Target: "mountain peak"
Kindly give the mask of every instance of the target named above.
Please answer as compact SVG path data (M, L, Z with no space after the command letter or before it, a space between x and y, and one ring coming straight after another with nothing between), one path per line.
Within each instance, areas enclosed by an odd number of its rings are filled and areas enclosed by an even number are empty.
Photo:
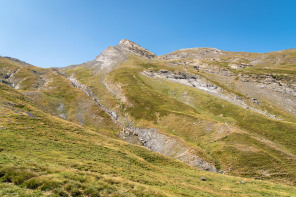
M117 46L111 46L104 50L100 55L96 57L95 62L89 66L95 70L99 70L103 69L107 72L109 72L116 68L121 63L127 59L128 59L128 55L134 55L142 57L148 59L152 59L156 57L157 56L153 53L144 48L137 44L131 41L126 39L122 39Z
M128 54L133 54L141 56L147 58L147 59L151 59L156 57L156 55L150 51L131 41L126 39L122 39L117 46L119 48Z
M119 45L131 45L129 46L134 45L140 46L139 45L131 41L126 39L122 39L119 43Z

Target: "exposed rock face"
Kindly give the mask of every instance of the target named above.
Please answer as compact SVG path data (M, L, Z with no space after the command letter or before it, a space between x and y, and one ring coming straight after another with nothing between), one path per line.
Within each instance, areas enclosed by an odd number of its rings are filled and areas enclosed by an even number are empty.
M67 116L65 108L63 103L58 103L57 110L57 111L59 114L58 113L59 117L60 117L66 120L67 118Z
M74 75L71 75L67 77L70 81L73 86L79 89L84 92L87 96L92 97L94 96L90 88L86 85L81 83L76 79Z
M22 80L24 79L16 79L14 76L14 74L18 72L21 68L22 67L20 67L16 69L11 72L6 74L6 75L3 76L3 79L1 79L1 82L5 84L10 86L10 87L18 89L18 83Z
M124 39L120 41L120 42L117 46L117 48L121 49L125 54L132 54L143 57L148 59L152 59L156 57L157 56L153 53L133 42L125 39Z
M237 86L241 89L242 93L251 97L264 97L275 103L293 114L296 115L296 79L290 78L276 78L271 75L266 75L244 74L240 74L237 82Z
M142 72L143 75L151 77L160 78L176 82L185 85L196 88L210 94L218 97L231 103L236 105L256 112L274 119L279 119L274 115L267 113L269 112L259 110L259 109L252 107L248 105L238 96L234 94L226 94L225 95L226 91L216 85L213 84L202 77L197 75L182 73L175 73L170 71L164 70L162 70L158 72L149 71L151 72L146 71Z
M163 78L168 80L173 81L186 85L190 86L195 87L208 93L216 94L222 90L221 88L215 85L208 82L207 80L200 76L196 75L183 73L179 72L177 73L165 70L162 70L158 72L149 71L151 72L143 71L145 72L141 73L147 76L159 78Z
M91 66L92 69L98 70L104 70L107 72L109 72L116 68L116 66L117 66L125 60L127 59L127 55L121 50L117 47L112 46L110 47L109 47L100 54L96 59L94 65Z
M271 89L275 91L291 95L292 96L296 97L296 79L292 79L276 78L275 76L271 75L264 75L246 74L242 74L238 76L240 76L240 80L243 82L254 82L261 86L262 88L266 88Z
M45 72L39 72L35 70L32 67L29 69L28 70L29 66L27 63L26 66L20 66L13 70L11 70L5 74L0 74L0 82L10 86L11 87L17 89L22 89L24 88L33 90L34 89L38 90L43 87L46 82L46 79L44 78ZM35 81L31 84L25 84L25 85L22 83L31 78L35 78L31 81ZM22 73L24 71L30 75L25 76L22 74L19 75L19 71L20 72ZM21 63L19 64L23 65L26 63Z
M87 62L88 63L82 64L82 65L86 66L92 69L95 75L101 72L107 73L112 71L113 70L122 63L128 58L128 55L134 55L142 57L148 59L152 59L156 57L157 56L153 53L133 42L125 39L124 39L120 41L120 43L116 46L111 46L104 50L95 60ZM74 65L64 68L59 69L63 70L67 68L72 68L82 66L80 65Z
M146 147L151 150L176 159L196 168L207 171L218 172L214 165L202 158L197 156L194 149L188 147L181 142L176 139L160 133L155 129L143 129L137 128L130 127L123 129L119 136L123 139L131 143L136 144L140 144Z

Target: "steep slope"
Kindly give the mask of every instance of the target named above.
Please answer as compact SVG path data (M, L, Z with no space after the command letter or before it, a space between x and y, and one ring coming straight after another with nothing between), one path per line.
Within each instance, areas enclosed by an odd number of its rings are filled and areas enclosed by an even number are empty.
M98 106L96 102L89 98L81 91L74 87L72 83L63 76L55 69L48 69L40 68L9 59L10 58L0 58L0 66L1 64L0 77L2 83L6 84L20 91L35 101L41 107L46 111L52 114L79 124L90 127L104 129L108 130L112 133L119 130L118 126L114 124L109 116L102 110Z
M59 118L54 117L45 113L26 97L5 85L0 84L0 129L1 133L0 146L0 195L5 196L49 196L102 196L110 195L123 196L194 196L198 195L209 196L228 196L232 195L241 196L247 195L252 196L270 195L275 196L290 196L296 191L293 187L267 182L228 176L196 170L171 159L149 151L142 147L131 145L127 143L107 136L102 132L87 129ZM207 181L200 181L201 176L205 177Z

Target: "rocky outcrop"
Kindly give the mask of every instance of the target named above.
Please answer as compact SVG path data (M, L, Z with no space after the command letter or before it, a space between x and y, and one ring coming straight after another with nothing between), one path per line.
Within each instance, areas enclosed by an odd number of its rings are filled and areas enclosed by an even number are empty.
M240 80L243 82L254 82L261 86L262 88L266 88L275 90L275 91L291 95L295 97L296 97L296 79L294 78L277 77L273 75L265 75L245 74L239 74Z
M3 83L10 86L10 87L18 89L16 88L19 81L20 80L16 80L14 77L14 74L18 72L21 68L21 67L16 68L18 69L13 70L13 71L8 73L3 76L2 75L1 83Z
M218 97L231 103L236 105L253 111L269 117L275 119L279 119L274 115L268 113L268 112L252 107L248 105L238 96L232 93L225 94L228 92L225 90L210 82L204 78L198 75L188 74L179 72L177 73L165 70L162 70L158 72L154 71L143 71L142 74L146 76L157 78L160 78L175 82L192 87L196 88L203 91L207 93Z
M266 75L244 74L239 74L238 77L239 80L235 84L241 89L242 93L246 95L250 95L250 97L262 97L267 99L273 102L278 106L279 106L295 115L296 115L296 79L292 77L286 76L281 77L274 75Z
M73 68L81 66L85 66L91 68L94 74L105 73L111 72L113 70L117 67L127 59L129 55L134 55L142 57L142 58L151 59L155 58L156 56L155 54L135 43L126 39L122 39L117 46L111 46L106 49L98 56L97 56L95 60L87 62L83 64L79 65L72 65L68 67L58 69L60 70L64 70L69 68Z
M205 171L218 172L214 165L202 158L196 155L198 155L194 149L185 145L185 144L178 140L158 132L156 129L145 129L130 127L124 129L120 132L119 137L131 143L136 144L140 144L144 146L152 151L157 152L166 156L172 157L189 165Z
M88 86L79 82L76 78L74 74L70 75L71 76L66 76L61 73L59 74L61 74L67 78L75 88L80 89L82 91L88 96L93 98L94 96L94 95L91 90Z
M110 72L116 68L121 63L127 59L127 55L121 50L118 47L112 46L110 47L109 47L100 54L95 60L94 64L89 67L91 68L97 72L104 71L106 72Z
M190 86L195 87L208 93L215 94L215 95L222 91L223 90L219 87L215 85L210 83L205 79L202 77L198 75L189 74L178 72L173 72L165 70L160 70L159 72L149 71L145 71L141 73L143 74L150 77L163 78L168 80L173 81L186 85Z
M126 54L131 54L146 58L147 59L152 59L156 57L156 55L155 54L151 52L146 49L145 49L139 45L133 42L126 39L124 39L120 41L121 42L117 45L117 49L118 48Z
M66 120L67 119L67 115L64 104L62 103L58 103L57 108L58 116Z
M20 66L14 70L9 72L4 75L3 74L2 75L2 77L0 73L0 83L1 82L15 89L38 89L42 87L45 83L46 81L43 76L46 72L39 72L33 69L28 69L29 67ZM32 79L33 83L24 85L23 82L27 80L28 79ZM22 74L18 75L19 72L22 72ZM24 71L27 75L24 76Z

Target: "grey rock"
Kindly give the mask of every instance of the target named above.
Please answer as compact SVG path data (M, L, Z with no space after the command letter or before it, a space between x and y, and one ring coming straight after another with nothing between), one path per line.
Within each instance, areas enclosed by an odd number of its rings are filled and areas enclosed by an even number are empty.
M115 69L121 63L126 60L128 56L119 48L115 46L111 46L104 50L95 60L94 64L90 66L96 72L98 72L102 70L106 72L109 72Z
M203 170L207 171L218 172L217 171L214 165L202 158L198 156L195 152L195 150L186 145L180 141L174 138L168 136L164 134L160 133L155 129L143 129L135 127L129 127L125 128L120 132L119 137L131 143L140 144L155 152L157 152L167 156L172 157L189 165L197 168Z
M83 64L76 65L72 65L67 67L62 68L58 68L59 72L67 69L72 68L83 66L89 67L93 72L94 74L105 73L111 72L113 70L121 64L127 59L129 55L134 55L142 57L148 59L152 59L156 58L156 55L148 50L133 42L126 39L122 39L117 46L111 46L106 49L98 56L94 60L87 62Z
M201 177L200 178L201 181L206 181L207 179L203 176Z
M36 119L36 117L32 114L30 112L26 112L26 114L30 117L34 119Z
M260 105L260 104L259 100L255 98L251 98L252 102L258 105Z
M59 112L58 116L66 120L67 118L67 114L63 103L58 103L57 110L58 114Z
M116 46L120 49L126 54L132 54L140 56L148 59L152 59L156 57L156 55L155 54L151 52L146 49L145 49L139 45L133 42L126 39L124 39L120 41L120 43Z

